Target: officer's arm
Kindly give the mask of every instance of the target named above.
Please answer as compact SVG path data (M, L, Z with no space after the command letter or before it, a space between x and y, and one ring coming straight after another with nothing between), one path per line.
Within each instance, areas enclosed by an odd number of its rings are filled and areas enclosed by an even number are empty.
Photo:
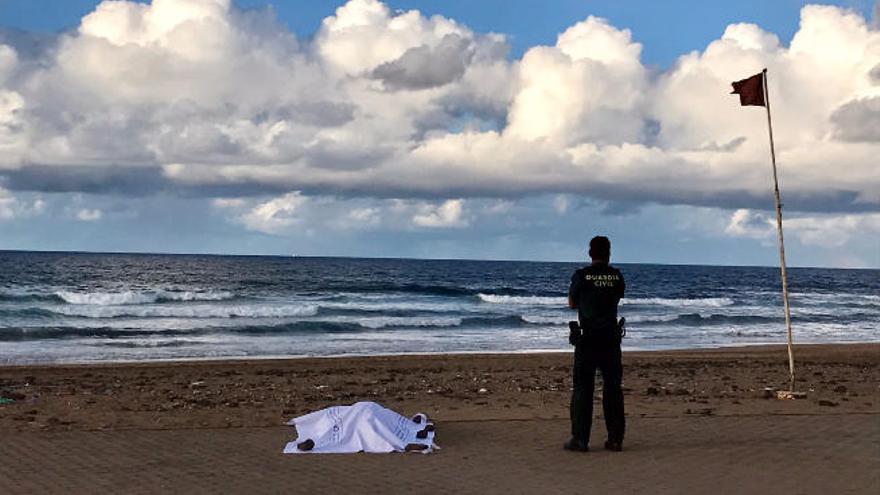
M569 289L568 298L568 305L570 309L577 309L577 294L579 287L580 277L579 279L578 275L576 271L572 277Z

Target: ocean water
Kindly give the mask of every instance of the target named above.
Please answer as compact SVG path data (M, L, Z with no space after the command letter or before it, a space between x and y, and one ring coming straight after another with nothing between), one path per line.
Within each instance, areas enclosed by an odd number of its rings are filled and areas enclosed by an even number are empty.
M279 257L0 252L0 363L75 362L268 356L306 356L443 352L482 352L567 350L567 321L576 316L566 306L567 285L576 263ZM619 312L629 321L625 349L670 349L786 342L778 269L770 267L733 267L620 264L627 281L627 293ZM795 343L880 342L880 270L844 270L803 268L789 270Z

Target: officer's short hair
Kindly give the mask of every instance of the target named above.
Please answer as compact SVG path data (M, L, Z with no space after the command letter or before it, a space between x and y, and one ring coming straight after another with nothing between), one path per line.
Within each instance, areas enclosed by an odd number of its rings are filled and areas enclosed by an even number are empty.
M591 239L589 246L589 254L592 259L602 259L606 260L610 259L611 242L606 236L596 236Z

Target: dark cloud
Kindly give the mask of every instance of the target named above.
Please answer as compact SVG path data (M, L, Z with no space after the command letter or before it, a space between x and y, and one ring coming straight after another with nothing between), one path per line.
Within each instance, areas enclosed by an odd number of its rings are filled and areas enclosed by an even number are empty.
M640 199L637 193L630 193L630 197L637 202L670 205L686 205L738 209L743 208L748 209L771 210L774 206L773 194L769 186L766 193L758 194L747 191L732 191L697 193L682 195L671 193L657 194L650 192ZM828 190L818 194L814 192L788 192L783 188L781 193L784 211L839 213L880 212L880 204L861 202L859 192L844 190Z
M342 103L327 101L316 101L291 104L269 108L258 113L251 119L258 124L267 122L284 120L317 127L336 127L341 126L353 120L355 106L349 103Z
M236 161L244 152L240 145L232 141L229 135L225 133L215 123L203 121L177 123L174 127L168 126L173 130L164 133L158 138L157 142L163 158L178 161L196 161L218 163L231 163Z
M880 64L877 64L869 73L869 77L874 84L876 85L880 85Z
M318 101L299 104L290 108L290 119L301 123L318 127L335 127L344 125L354 119L354 114L355 106L349 103L337 103L325 101Z
M30 32L12 28L0 28L0 44L11 46L16 52L20 60L24 61L42 58L56 47L60 35L53 33L48 33Z
M145 166L139 167L71 165L29 165L16 170L0 172L6 178L5 187L11 190L49 192L77 192L101 194L117 194L133 196L143 196L153 194L165 189L170 185L159 167Z
M393 153L393 149L386 146L352 146L325 139L307 148L305 155L307 163L314 168L338 170L361 170L379 166Z
M659 146L659 138L662 128L662 123L655 119L648 118L644 120L642 127L642 142L648 146Z
M873 97L854 100L841 106L832 113L831 120L834 126L834 137L839 140L853 142L880 142L880 97Z
M697 149L699 151L728 152L735 152L748 138L741 136L724 143L720 144L714 141Z
M173 181L166 176L162 168L157 166L113 166L59 165L32 164L16 170L0 171L0 186L12 191L58 193L80 193L129 197L145 197L158 194L165 194L181 198L224 197L248 197L279 194L289 192L292 188L291 183L276 182L272 183L260 182L250 179L231 180L220 183L193 184ZM329 188L321 187L308 190L313 194L319 194Z
M507 126L508 110L507 105L499 105L497 100L492 100L488 98L484 98L473 92L460 91L451 93L438 100L438 105L448 118L444 123L447 124L451 121L457 119L461 121L471 121L489 125L480 125L479 128L490 128L496 130L500 130ZM420 126L426 129L431 129L427 126Z
M631 201L608 201L603 204L600 210L603 215L616 216L620 216L633 215L639 213L646 204L647 203Z
M464 73L474 53L469 41L464 39L457 35L450 34L445 36L437 46L433 48L425 45L409 49L398 59L381 65L374 70L372 74L374 78L382 80L386 87L390 89L424 89L448 84L460 78Z
M369 173L344 185L333 179L319 180L291 172L287 180L261 179L248 176L224 178L209 182L176 180L165 175L161 167L151 166L29 165L17 170L0 171L0 186L13 191L88 193L139 197L162 193L180 197L248 197L281 194L297 190L308 196L333 195L343 197L397 198L438 200L452 198L482 198L517 199L540 196L547 193L545 185L538 183L529 184L516 181L505 182L462 176L453 183L442 184L429 179L416 186L403 177L397 182L369 180ZM773 205L772 190L760 193L743 190L708 191L680 190L655 190L652 183L635 181L625 184L590 182L573 179L568 187L559 187L559 192L591 198L604 215L626 215L637 213L641 207L648 204L701 206L734 209L770 209ZM854 190L830 189L820 191L789 191L783 188L783 200L786 211L841 213L846 212L880 212L880 204L862 201L859 192ZM390 148L374 149L368 154L361 148L347 148L325 141L308 152L307 161L312 167L350 173L367 170L386 160L394 152Z
M590 184L576 185L568 192L586 196L594 200L585 204L599 209L604 215L621 215L634 213L646 205L682 205L729 209L742 209L771 210L775 206L771 186L761 192L734 189L705 191L677 189L655 190L651 182L634 181L628 184L614 184L595 182ZM784 211L840 213L863 213L880 211L880 204L864 202L859 191L836 189L829 189L821 191L792 191L785 189L784 184L780 187ZM670 177L670 181L688 182L686 177ZM771 174L769 164L765 164L769 180Z

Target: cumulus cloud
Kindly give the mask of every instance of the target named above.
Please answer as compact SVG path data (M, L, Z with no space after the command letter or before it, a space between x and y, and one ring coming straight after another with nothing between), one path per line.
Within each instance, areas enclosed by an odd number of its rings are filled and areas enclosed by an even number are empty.
M450 34L445 36L437 46L433 48L426 45L408 49L401 57L394 61L385 63L373 70L373 77L382 80L386 86L395 89L401 88L422 89L445 85L454 81L463 75L473 54L470 44L459 36L454 34Z
M5 83L11 78L18 62L18 57L16 51L9 46L0 44L0 83Z
M860 214L828 215L801 215L783 220L786 237L793 236L803 244L828 248L844 246L857 236L868 239L880 239L880 214L874 213ZM775 217L763 212L740 209L733 213L724 231L728 236L750 238L768 241L772 239L775 241L777 234ZM880 249L880 243L876 246Z
M375 230L392 231L408 231L424 229L460 229L470 225L472 219L477 218L477 211L483 215L498 215L507 213L513 205L509 201L481 200L479 205L469 208L463 199L443 200L389 199L323 196L306 196L299 191L292 191L279 196L259 198L216 198L211 201L214 210L233 222L240 224L253 231L276 235L297 235L307 231L334 231L345 232Z
M10 195L7 191L0 189L0 220L6 220L11 219L15 217L15 208L17 204L15 198Z
M246 206L247 202L242 198L216 198L212 200L212 205L216 208L241 208Z
M76 216L77 220L87 222L92 222L100 220L103 216L103 212L99 209L94 209L84 208L77 211Z
M46 207L45 201L40 198L35 199L32 201L24 201L19 199L9 191L0 186L0 221L32 217L43 213Z
M346 223L345 227L359 227L372 226L377 224L381 221L380 214L380 209L375 207L364 207L351 210L345 217Z
M554 208L559 215L563 214L567 212L571 206L571 199L566 195L557 195L554 197L553 204Z
M463 202L460 198L453 200L448 200L436 206L426 205L420 208L420 212L413 216L412 220L414 225L421 227L438 228L463 227L468 225L468 222L464 215Z
M618 30L602 19L591 17L560 34L555 47L536 47L526 52L519 66L516 95L511 105L508 126L504 133L514 139L545 142L553 146L570 146L586 142L603 145L639 141L645 116L642 111L647 83L647 71L639 61L641 46L631 40L631 33L627 30Z
M845 141L851 141L880 142L880 96L849 101L837 109L830 117L835 126L834 133L836 138Z
M785 224L792 230L802 243L809 245L832 247L840 247L846 245L852 238L857 236L867 239L880 239L880 214L857 214L833 216L793 218ZM880 249L880 241L876 241L874 245Z
M724 230L725 234L734 237L744 237L762 239L772 236L775 232L775 220L771 219L766 213L753 211L746 209L738 209L732 214L729 222Z
M458 198L478 196L504 198L535 194L575 194L623 204L654 202L754 209L769 203L769 163L763 109L742 108L729 93L729 83L768 67L783 196L790 211L880 211L880 176L874 158L879 155L878 120L880 32L859 14L836 7L810 5L803 8L799 29L788 46L756 24L734 24L702 50L683 55L668 70L650 71L642 62L637 35L592 16L560 32L555 45L531 47L519 60L509 60L504 35L476 32L450 18L392 11L378 0L351 0L325 19L313 38L299 38L277 22L270 10L240 10L228 0L154 0L150 3L107 0L83 18L76 29L56 36L49 49L27 49L22 37L0 37L0 175L10 189L154 194L158 191L223 197L262 196L296 190L304 196L338 194L348 197L409 198L440 202L441 208L410 216L424 227L466 223ZM303 197L291 196L241 220L256 231L272 232L292 225Z
M247 229L268 234L276 234L284 231L290 226L295 224L300 220L297 216L299 208L308 200L296 191L285 195L259 204L239 216L239 220Z

